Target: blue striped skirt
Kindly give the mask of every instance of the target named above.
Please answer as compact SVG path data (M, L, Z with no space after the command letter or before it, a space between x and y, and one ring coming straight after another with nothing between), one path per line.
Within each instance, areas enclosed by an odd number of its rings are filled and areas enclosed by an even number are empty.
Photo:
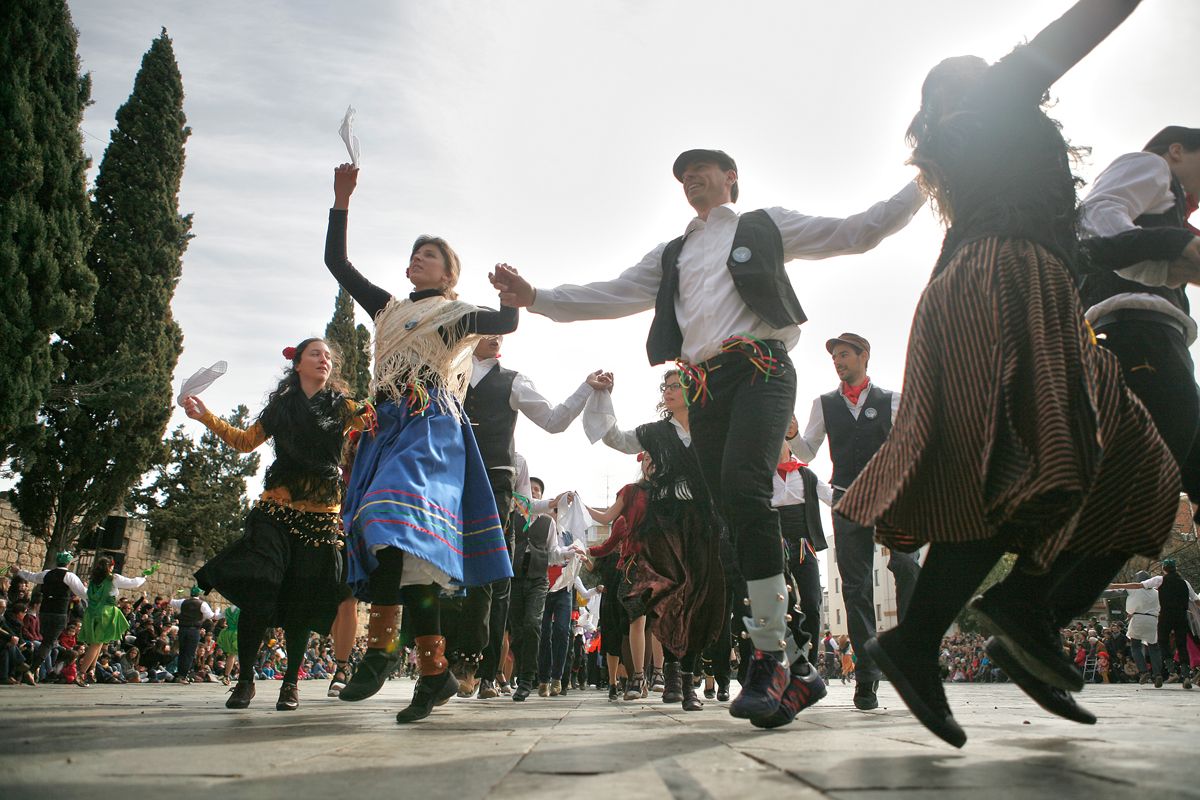
M377 407L378 424L376 430L361 437L343 507L349 585L359 599L369 600L368 580L378 563L375 552L388 545L427 562L451 578L452 586L479 586L512 576L511 562L487 473L471 427L464 413L460 421L440 410L436 395L425 411L413 414L404 403L388 402Z

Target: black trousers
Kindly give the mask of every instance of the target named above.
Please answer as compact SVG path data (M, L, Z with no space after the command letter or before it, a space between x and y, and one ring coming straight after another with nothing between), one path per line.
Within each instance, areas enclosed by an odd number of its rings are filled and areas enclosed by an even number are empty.
M536 577L514 577L511 582L511 589L509 613L510 649L514 659L514 679L522 681L528 686L532 686L536 679L541 631L541 624L548 587L548 578L544 574Z
M836 560L841 581L842 595L846 611L848 632L856 657L856 679L866 682L879 680L882 674L865 650L865 643L876 635L876 614L874 602L873 569L875 546L873 528L860 525L834 512L832 516L836 546ZM838 491L834 499L840 499Z
M1200 393L1195 382L1193 362L1183 334L1171 326L1144 321L1121 321L1099 328L1096 333L1103 334L1101 344L1116 355L1121 365L1125 381L1146 407L1163 439L1181 467L1183 474L1183 487L1194 503L1200 501Z
M787 549L787 562L800 602L801 612L804 618L801 625L812 648L809 660L815 662L816 652L820 639L820 613L823 594L817 556L808 550L809 532L806 513L806 504L779 507L782 530Z
M42 641L34 661L36 667L40 668L57 645L59 636L66 627L68 620L68 615L64 613L44 612L38 614Z
M492 608L497 590L506 593L507 589L499 584L507 584L507 579L484 586L468 588L464 598L443 599L441 612L443 632L447 642L446 649L451 661L462 659L482 659L489 648L493 623ZM507 520L511 512L513 499L513 473L507 470L489 470L489 477L500 519ZM478 671L478 675L492 677L489 673ZM501 618L499 630L503 630L504 622ZM502 609L507 612L507 605Z
M179 647L177 675L187 678L192 670L199 642L201 630L199 627L192 626L188 627L180 627L178 634Z
M778 361L780 373L766 380L743 354L735 353L722 354L702 364L707 370L707 396L693 401L688 412L693 445L709 489L728 526L743 578L748 581L768 578L783 572L783 554L778 513L772 506L773 477L784 436L794 410L796 395L796 372L781 342L769 342L773 355Z
M498 673L500 666L500 657L503 646L503 638L506 630L511 598L511 579L505 579L492 584L491 605L487 644L483 651L483 659L480 664L477 674L482 678L492 679Z
M1160 613L1158 631L1159 645L1162 652L1164 675L1176 671L1175 663L1172 656L1178 653L1178 670L1185 675L1190 668L1190 658L1187 645L1187 638L1190 633L1186 612L1181 611L1169 612L1164 610ZM1171 640L1171 634L1174 634L1174 644Z

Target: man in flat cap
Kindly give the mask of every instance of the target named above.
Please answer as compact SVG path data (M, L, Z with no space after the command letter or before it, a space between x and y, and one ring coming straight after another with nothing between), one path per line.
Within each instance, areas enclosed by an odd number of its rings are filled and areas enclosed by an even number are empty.
M847 332L825 342L840 382L838 388L815 399L805 431L791 443L793 451L802 461L811 461L828 435L833 471L831 482L835 504L887 439L901 395L874 385L866 373L871 351L869 342L859 334ZM876 635L873 570L875 555L874 529L856 524L834 512L833 519L836 554L850 638L857 657L854 705L863 711L878 708L877 688L881 673L863 646ZM893 573L896 585L898 617L903 618L920 570L914 554L889 552L888 569Z
M672 169L696 215L677 239L659 245L614 280L537 290L510 268L498 268L492 279L504 305L524 307L560 322L621 317L655 309L646 348L651 365L677 360L688 395L693 449L735 541L740 570L747 582L750 605L745 627L756 649L743 690L730 706L731 715L772 726L785 723L826 693L822 683L786 632L787 599L779 518L771 503L773 474L795 400L796 373L787 352L799 341L799 327L806 319L783 265L791 259L815 259L867 251L906 225L924 200L915 183L863 212L844 219L811 216L777 207L740 214L732 207L739 195L739 173L734 159L720 150L696 149L679 154Z

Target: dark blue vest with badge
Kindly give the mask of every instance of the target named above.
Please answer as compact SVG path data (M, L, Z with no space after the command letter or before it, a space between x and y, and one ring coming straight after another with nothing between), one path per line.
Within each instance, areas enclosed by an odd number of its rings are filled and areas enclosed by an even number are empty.
M822 409L833 468L831 483L837 489L847 489L886 440L892 426L891 412L892 402L892 393L872 385L856 420L839 389L821 396Z
M775 329L801 324L807 320L784 268L784 254L782 238L778 228L765 210L755 210L740 216L726 265L741 298L751 310ZM647 342L647 353L652 366L680 358L683 337L676 315L675 302L679 285L678 261L687 235L668 242L661 257L662 276L655 302L655 312Z

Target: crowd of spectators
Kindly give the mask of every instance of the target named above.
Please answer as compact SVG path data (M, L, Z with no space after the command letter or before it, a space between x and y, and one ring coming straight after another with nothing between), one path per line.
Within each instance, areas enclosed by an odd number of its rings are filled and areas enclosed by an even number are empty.
M125 639L104 646L93 670L92 682L102 684L177 682L218 682L227 677L236 680L240 667L235 661L229 676L225 675L228 656L216 642L226 622L222 619L204 621L193 668L188 676L178 675L178 638L177 611L170 606L171 597L156 596L152 598L143 593L138 598L122 598L118 605L130 624ZM76 665L85 648L77 639L83 615L83 604L75 598L70 609L70 622L42 662L36 657L43 643L37 614L40 604L37 590L18 577L0 577L0 685L75 682ZM281 629L269 632L253 668L258 680L281 679L287 665L286 644ZM329 637L311 635L300 672L300 679L329 679L334 669L333 649ZM365 640L356 645L351 660L356 662L365 647Z

